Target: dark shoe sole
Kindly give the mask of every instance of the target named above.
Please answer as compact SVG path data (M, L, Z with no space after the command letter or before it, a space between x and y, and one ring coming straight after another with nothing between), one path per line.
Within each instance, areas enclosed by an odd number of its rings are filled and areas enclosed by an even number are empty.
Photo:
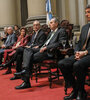
M15 89L24 89L31 88L31 86L28 86L26 87L21 88L15 87Z
M14 80L21 79L21 77L17 77L19 78L10 78L10 80Z

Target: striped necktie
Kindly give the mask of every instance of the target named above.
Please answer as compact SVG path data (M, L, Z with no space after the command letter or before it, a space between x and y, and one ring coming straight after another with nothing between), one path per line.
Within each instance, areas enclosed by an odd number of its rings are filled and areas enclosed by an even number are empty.
M52 32L50 37L48 39L44 44L42 47L47 46L52 38L54 36L55 32Z

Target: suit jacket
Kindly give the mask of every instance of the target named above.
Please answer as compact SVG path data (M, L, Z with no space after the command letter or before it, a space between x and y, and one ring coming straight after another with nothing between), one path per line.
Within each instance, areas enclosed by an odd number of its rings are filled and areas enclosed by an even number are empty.
M82 51L82 49L84 45L87 38L88 30L89 30L90 24L87 24L83 26L81 32L79 40L75 48L75 51ZM88 54L90 54L90 37L89 37L86 48L87 51L88 49Z
M27 46L25 45L29 42L28 41L29 36L27 34L25 37L21 39L21 36L18 37L17 42L12 46L16 46L19 41L20 43L18 47L25 46Z
M10 47L11 46L15 43L16 39L16 35L13 33L10 35L8 35L6 40L5 43L6 48Z
M47 50L56 48L57 47L63 46L62 45L62 40L67 40L67 36L66 31L64 28L59 28L61 29L58 29L52 38L47 46ZM47 38L48 39L50 37L51 33L50 33Z
M21 39L21 36L18 37L17 42L12 46L15 47L18 42L20 42L20 43L17 48L22 47L26 45L28 41L28 37L30 36L26 35L25 37ZM7 55L11 56L15 54L16 50L17 49L12 49L14 48L11 49L5 49L4 52L4 64L6 62L7 56Z
M34 38L34 37L36 33L34 32L29 43L27 44L30 45L32 47L37 46L41 47L46 39L46 36L44 32L42 32L44 31L40 29L35 39Z
M59 52L58 49L55 48L59 47L62 48L62 40L67 40L68 38L65 28L61 28L59 29L58 29L52 38L49 43L46 47L47 47L47 52L46 50L48 57L52 58L50 57L52 57L58 56L59 59L61 56L60 50ZM48 39L51 35L51 33L50 33L47 38L47 41Z

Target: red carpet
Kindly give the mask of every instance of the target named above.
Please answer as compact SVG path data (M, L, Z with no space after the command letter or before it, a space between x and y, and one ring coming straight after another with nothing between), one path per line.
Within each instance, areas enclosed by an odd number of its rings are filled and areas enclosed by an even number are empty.
M0 71L0 100L63 100L64 95L65 97L64 91L63 80L62 76L58 82L57 80L53 82L52 89L49 88L49 85L48 78L46 77L41 78L41 76L38 80L38 83L36 83L35 79L31 80L31 82L32 88L27 89L19 90L14 89L14 87L21 84L22 82L22 80L15 80L11 81L10 78L14 75L12 74L7 75L3 75L1 74L5 72L5 70L1 70L3 71ZM90 87L86 86L87 93L88 91L90 95ZM70 93L71 88L70 90L69 88L68 93ZM88 100L90 100L90 97L88 96L89 97ZM13 72L14 74L14 69L13 68Z

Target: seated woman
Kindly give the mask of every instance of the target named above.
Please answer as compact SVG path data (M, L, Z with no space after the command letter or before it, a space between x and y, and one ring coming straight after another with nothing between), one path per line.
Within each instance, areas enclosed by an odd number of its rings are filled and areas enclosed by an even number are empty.
M13 45L11 49L6 49L4 52L4 63L6 63L6 59L8 58L9 60L11 56L12 57L15 53L17 48L21 47L26 45L28 41L28 36L26 34L26 28L22 27L20 30L20 35L17 40L17 42ZM8 74L12 72L11 69L11 65L7 66L8 68L8 70L3 74ZM6 65L7 64L2 64L4 65L0 65L1 66L4 68Z

